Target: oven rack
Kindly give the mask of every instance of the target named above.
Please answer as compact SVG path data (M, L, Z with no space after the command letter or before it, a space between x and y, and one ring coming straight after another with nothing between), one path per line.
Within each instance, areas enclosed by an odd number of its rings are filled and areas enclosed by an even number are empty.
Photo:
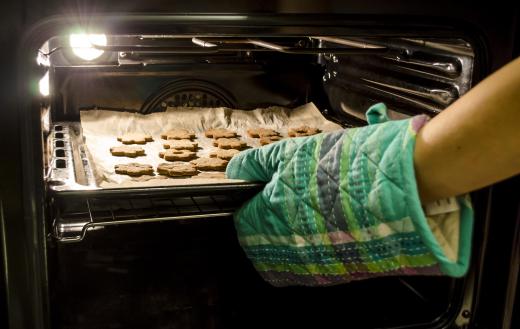
M104 228L105 226L161 222L179 220L205 220L214 218L231 216L236 209L246 200L256 193L258 188L249 187L232 189L226 188L213 190L207 189L192 190L188 192L170 193L163 194L159 193L147 194L133 191L119 192L114 195L88 195L88 193L79 193L63 198L63 194L51 199L51 207L53 215L52 232L53 237L59 242L80 242L85 238L88 232Z

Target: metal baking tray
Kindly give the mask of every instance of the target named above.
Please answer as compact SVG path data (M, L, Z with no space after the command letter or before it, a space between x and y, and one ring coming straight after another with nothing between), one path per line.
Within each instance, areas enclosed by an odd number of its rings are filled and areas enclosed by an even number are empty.
M257 183L234 183L209 185L166 186L129 188L101 188L96 185L92 162L85 146L80 124L72 122L58 122L52 126L47 140L48 164L47 182L52 221L52 236L60 242L78 242L83 240L88 232L101 229L106 226L180 220L205 219L231 216L238 207L262 188L263 184Z

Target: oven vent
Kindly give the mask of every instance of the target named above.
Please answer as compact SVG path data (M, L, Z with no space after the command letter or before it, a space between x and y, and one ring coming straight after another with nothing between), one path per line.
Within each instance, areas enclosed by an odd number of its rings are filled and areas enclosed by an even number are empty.
M204 80L186 79L182 79L167 84L158 90L159 91L147 99L139 111L144 114L165 111L167 107L221 107L236 108L235 98L224 89L217 85Z

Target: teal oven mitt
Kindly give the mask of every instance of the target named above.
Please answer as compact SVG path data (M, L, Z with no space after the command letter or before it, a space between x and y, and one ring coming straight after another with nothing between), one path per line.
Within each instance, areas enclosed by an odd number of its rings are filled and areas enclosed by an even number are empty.
M463 276L467 270L470 255L473 213L468 196L458 197L451 212L431 217L426 216L419 199L413 167L413 154L416 133L427 121L427 116L417 116L408 120L388 121L384 104L376 104L366 113L370 126L344 130L307 137L287 139L264 147L241 152L230 161L226 173L229 178L266 182L265 188L241 207L234 216L239 241L249 259L265 280L276 286L299 285L330 285L373 277L393 275L443 274L455 277Z

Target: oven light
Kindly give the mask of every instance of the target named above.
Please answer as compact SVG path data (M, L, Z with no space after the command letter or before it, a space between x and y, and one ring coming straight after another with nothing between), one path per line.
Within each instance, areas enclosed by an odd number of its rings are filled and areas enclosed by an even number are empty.
M43 76L39 82L39 90L42 96L49 96L50 92L49 87L49 71L47 71L44 76Z
M71 34L69 39L70 45L74 54L82 59L89 61L93 60L97 58L102 55L104 51L99 49L94 48L93 45L106 46L107 44L107 40L106 35L102 34Z

